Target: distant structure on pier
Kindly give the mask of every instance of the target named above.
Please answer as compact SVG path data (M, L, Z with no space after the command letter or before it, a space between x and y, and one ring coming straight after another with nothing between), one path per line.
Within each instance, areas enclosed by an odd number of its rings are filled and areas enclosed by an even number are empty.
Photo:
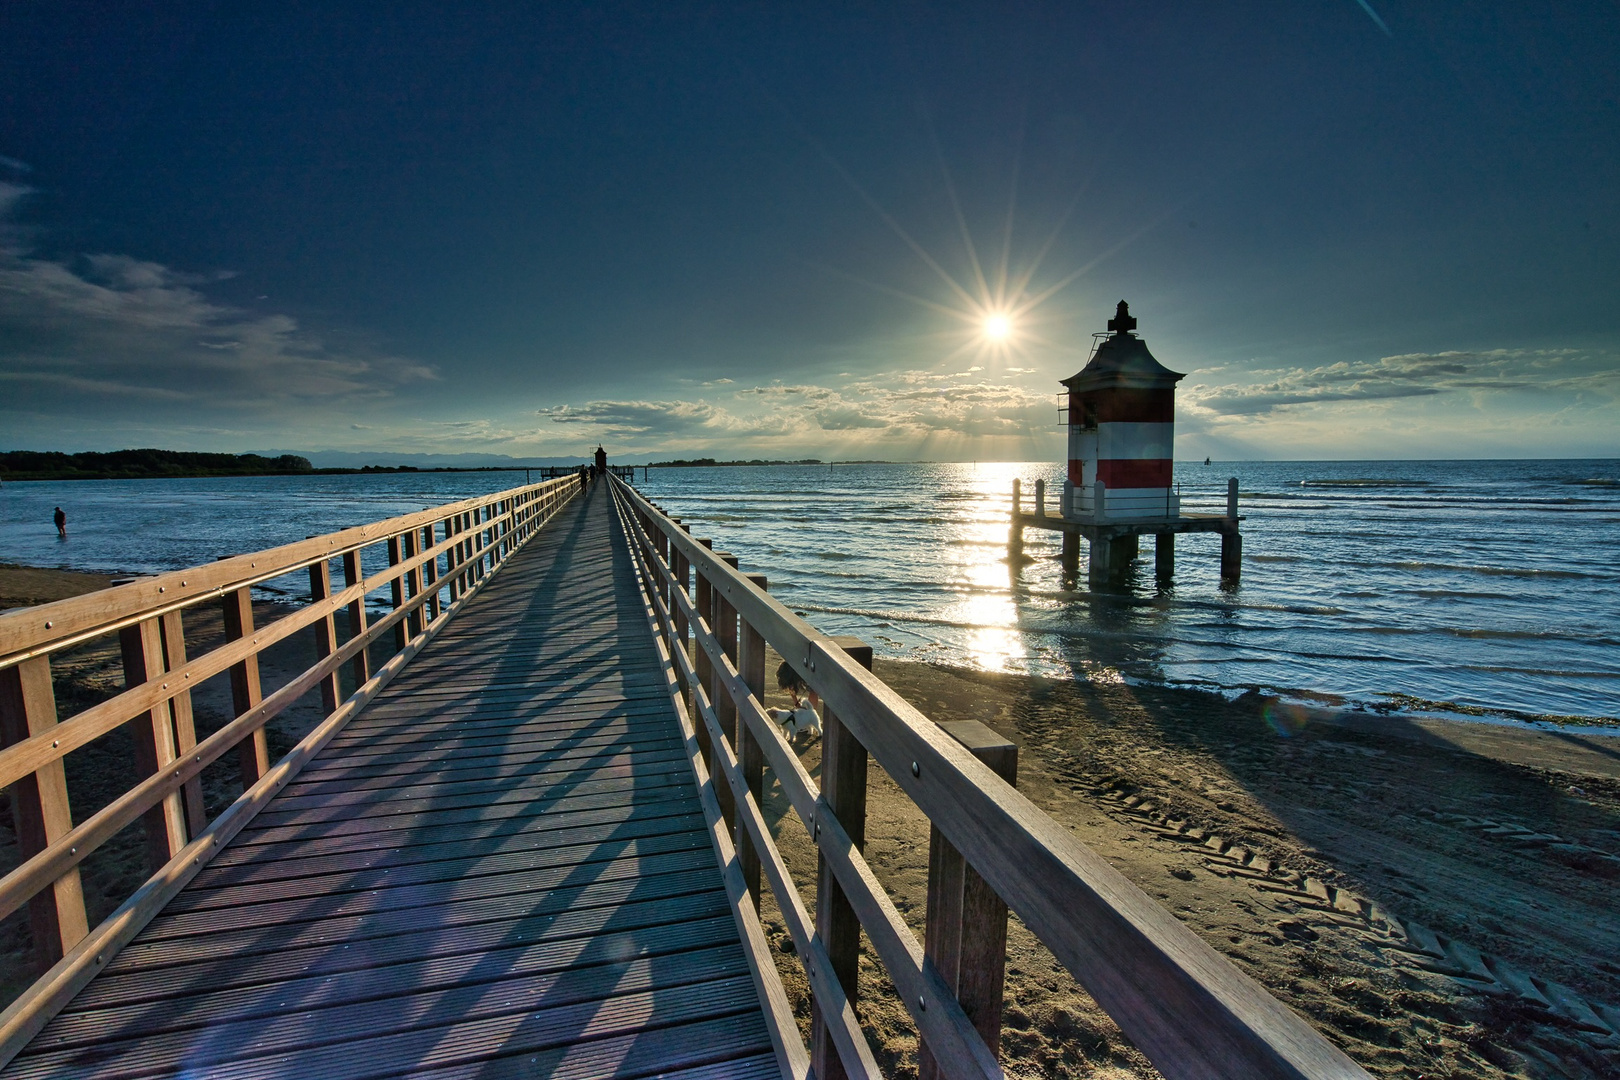
M1134 332L1137 322L1122 299L1107 326L1109 334L1098 344L1085 368L1062 384L1068 388L1068 464L1062 499L1062 514L1066 519L1092 521L1104 518L1117 521L1176 518L1179 514L1179 500L1172 489L1175 384L1186 376L1162 366Z
M1080 539L1085 538L1090 550L1090 582L1096 588L1123 574L1137 557L1141 535L1153 534L1156 542L1155 575L1166 584L1174 571L1174 536L1179 533L1218 533L1221 537L1221 578L1234 584L1240 577L1242 542L1239 526L1237 479L1229 480L1225 515L1183 515L1173 478L1174 386L1185 376L1162 366L1135 332L1137 322L1122 299L1084 369L1062 383L1067 389L1068 459L1057 514L1047 512L1045 480L1036 480L1034 513L1024 511L1019 480L1014 480L1009 552L1015 568L1023 558L1023 532L1028 526L1062 533L1062 567L1065 580L1077 577Z

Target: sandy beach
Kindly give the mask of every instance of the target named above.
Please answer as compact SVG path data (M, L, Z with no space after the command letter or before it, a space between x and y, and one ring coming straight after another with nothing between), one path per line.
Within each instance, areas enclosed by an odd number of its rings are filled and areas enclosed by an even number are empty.
M1019 787L1034 801L1375 1075L1391 1077L1599 1077L1619 1075L1620 929L1612 894L1620 875L1620 739L1454 722L1279 710L1265 701L1125 684L1078 684L879 660L875 672L935 720L978 719L1020 745ZM1011 1075L1031 1077L1157 1075L1015 917L1010 935L1003 1058ZM920 934L927 865L927 822L893 782L873 768L867 857ZM862 1017L896 1075L914 1075L915 1033L868 957ZM813 882L814 853L780 793L770 801L795 878ZM805 1013L804 979L783 964Z
M1620 739L1610 735L1295 709L1253 696L1232 702L1212 694L1120 683L1076 683L879 660L876 673L935 720L977 719L1019 744L1019 789L1378 1077L1600 1077L1620 1074L1620 926L1612 894L1620 878ZM1014 917L1010 935L1003 1057L1011 1076L1143 1077L1154 1070ZM921 935L928 825L898 787L873 767L866 857ZM916 1037L874 958L863 957L862 1017L887 1073L915 1076ZM86 893L97 921L144 878L138 825L86 862ZM129 780L127 736L115 734L70 761L70 790L78 815L100 806ZM103 699L122 686L116 647L105 644L66 653L55 665L64 712ZM4 606L54 599L106 586L106 576L6 567L0 567ZM813 903L815 854L778 788L766 803L790 867ZM28 936L20 913L0 926L5 1001L27 982ZM807 988L772 902L764 913L801 1020L808 1020ZM196 699L200 733L225 722L230 701L223 685L199 687ZM237 793L233 762L209 772L205 792L212 813ZM307 707L278 720L271 733L277 753L310 721ZM0 871L14 864L9 805L0 811ZM222 631L206 607L187 626L199 644ZM266 656L266 683L272 685L301 658ZM819 770L819 743L803 751L813 773Z

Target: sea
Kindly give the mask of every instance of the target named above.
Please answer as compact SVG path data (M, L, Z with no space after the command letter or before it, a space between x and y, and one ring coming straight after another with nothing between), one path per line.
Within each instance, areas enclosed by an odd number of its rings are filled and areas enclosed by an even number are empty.
M1012 481L1021 480L1027 509L1037 478L1059 487L1062 465L1043 463L859 464L652 469L635 480L643 492L767 579L772 593L826 633L858 635L887 657L1063 678L1178 684L1234 695L1250 691L1326 706L1471 717L1484 721L1615 725L1620 717L1620 460L1177 462L1174 471L1185 513L1223 513L1229 477L1238 479L1244 538L1244 574L1235 588L1220 582L1218 535L1178 536L1174 580L1157 583L1151 538L1125 581L1103 593L1064 586L1055 532L1026 531L1025 561L1009 562L1007 547ZM521 471L15 483L0 486L0 562L136 574L178 569L522 483ZM59 504L68 515L69 537L57 539L50 515Z

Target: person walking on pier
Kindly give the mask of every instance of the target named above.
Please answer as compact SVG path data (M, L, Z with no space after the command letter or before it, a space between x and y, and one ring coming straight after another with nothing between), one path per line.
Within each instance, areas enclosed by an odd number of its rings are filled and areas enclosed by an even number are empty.
M66 514L60 506L56 506L53 517L58 533L59 539L66 539L67 535L66 530Z

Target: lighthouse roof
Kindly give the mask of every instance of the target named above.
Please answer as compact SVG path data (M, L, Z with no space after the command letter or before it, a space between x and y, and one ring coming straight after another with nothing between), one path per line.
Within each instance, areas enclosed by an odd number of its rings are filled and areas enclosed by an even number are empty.
M1154 358L1143 341L1133 333L1138 321L1129 314L1127 302L1121 300L1118 305L1115 318L1108 321L1108 329L1113 332L1099 344L1085 368L1070 378L1062 381L1073 393L1109 388L1154 389L1172 387L1185 376L1166 368Z

